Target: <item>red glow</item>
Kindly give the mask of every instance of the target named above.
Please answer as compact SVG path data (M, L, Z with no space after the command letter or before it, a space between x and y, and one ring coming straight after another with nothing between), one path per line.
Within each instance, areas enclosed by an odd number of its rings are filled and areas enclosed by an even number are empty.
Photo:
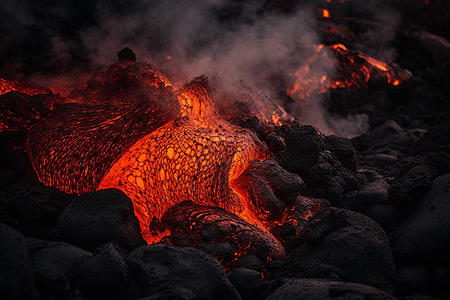
M323 17L326 18L330 18L330 12L326 9L318 9L320 13L321 12Z
M385 63L373 58L358 51L349 50L344 44L337 44L326 46L321 45L317 47L315 54L309 58L308 63L300 67L293 76L295 81L287 89L287 94L294 98L301 99L308 99L312 93L323 93L329 88L345 88L350 91L367 85L368 81L372 76L379 75L386 76L388 83L395 86L400 84L411 76L409 72L400 69L390 64ZM330 78L328 74L318 72L313 66L327 55L327 49L331 50L334 54L339 64L339 70L337 74L334 78Z

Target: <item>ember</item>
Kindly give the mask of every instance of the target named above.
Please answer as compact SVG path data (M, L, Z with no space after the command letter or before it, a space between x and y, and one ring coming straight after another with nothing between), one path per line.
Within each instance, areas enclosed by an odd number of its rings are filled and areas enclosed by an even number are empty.
M385 76L388 82L395 86L412 77L411 73L396 66L387 64L365 55L358 51L353 51L348 49L342 44L335 44L326 47L323 45L318 46L315 55L311 57L306 65L302 67L294 74L295 80L294 84L288 88L287 94L292 97L302 99L307 99L314 93L324 93L330 88L344 88L350 91L354 91L362 87L366 87L370 78L378 75ZM326 49L332 50L339 62L339 71L336 78L330 78L324 73L314 73L310 71L311 66L313 65L323 57L327 55Z

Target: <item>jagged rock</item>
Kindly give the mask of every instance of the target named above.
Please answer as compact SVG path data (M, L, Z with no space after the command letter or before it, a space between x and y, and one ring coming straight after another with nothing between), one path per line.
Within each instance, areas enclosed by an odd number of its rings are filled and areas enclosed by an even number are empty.
M77 285L86 299L93 299L108 298L110 299L125 298L123 293L128 281L129 269L124 256L115 244L111 243L107 243L97 250L93 256L85 256L79 259L77 263L73 266L70 272L70 280Z
M402 264L413 264L435 262L449 262L450 240L450 220L448 216L450 213L450 173L438 177L434 179L430 190L422 197L412 213L391 235L392 248L397 263Z
M283 139L275 133L272 133L268 134L265 140L265 142L267 145L270 152L275 155L281 151L285 148L285 144Z
M111 241L117 241L123 246L129 249L133 249L141 245L146 244L142 237L139 223L134 213L132 201L121 191L117 189L108 189L94 192L85 193L73 200L65 210L61 213L55 230L55 234L65 241L72 243L86 250L91 251L104 244Z
M394 203L397 207L413 205L419 198L431 185L432 180L437 176L436 172L427 166L416 166L410 170L389 187L389 197Z
M307 196L317 198L324 198L333 204L338 205L342 199L344 193L347 192L359 189L364 181L359 175L353 173L343 166L340 161L336 158L332 152L327 150L320 153L317 164L309 168L309 175L305 178L306 188L302 193Z
M285 135L285 149L277 154L280 161L280 165L289 172L299 174L303 179L309 175L309 169L318 162L320 153L324 149L324 144L322 136L320 136L315 128L311 126L303 126L299 128L287 128Z
M191 248L182 248L159 244L155 245L142 246L134 250L128 254L127 259L128 264L131 270L127 294L130 299L138 299L146 296L150 296L164 288L172 286L178 286L192 291L198 300L205 300L220 299L227 300L240 299L239 295L233 286L226 277L223 268L217 260L202 251Z
M335 205L340 203L344 193L344 188L342 187L345 183L343 179L338 176L334 176L332 177L324 178L324 180L320 182L315 182L310 184L308 183L306 188L304 192L302 192L305 196L317 198L323 198L327 200L331 203Z
M274 224L271 229L271 233L280 240L285 248L287 253L289 253L299 245L303 243L303 233L308 223L308 219L316 213L326 207L330 205L328 201L321 199L311 198L303 196L299 196L295 202L287 208L280 219L282 226Z
M31 261L29 256L24 238L18 231L0 222L0 297L3 299L39 299L36 294L35 289L31 265Z
M355 283L341 282L337 282L315 279L283 279L271 281L259 299L272 300L276 300L280 299L287 300L295 300L299 299L306 300L321 299L325 300L340 299L345 300L368 299L391 300L396 300L396 298L389 294L379 289L369 286Z
M240 267L239 267L227 274L228 279L234 286L240 295L243 300L249 300L256 299L262 291L265 285L265 283L262 278L261 273L256 271Z
M378 224L369 218L361 214L347 210L330 207L322 210L311 217L304 232L305 243L296 248L287 256L285 269L276 275L300 278L324 278L336 280L342 280L369 285L390 293L394 293L396 282L396 274L389 243L386 234ZM319 267L308 267L313 262Z
M356 162L355 158L356 150L353 146L349 139L344 138L333 135L329 136L325 136L324 140L326 147L329 150L334 153L334 154L345 167L350 170L355 170L356 166Z
M382 204L387 203L388 199L388 194L389 184L385 181L380 179L367 184L359 190L350 192L345 194L344 198L340 204L340 207L358 212L362 212L372 205L375 204Z
M76 260L84 256L89 256L93 255L89 252L72 245L60 242L49 242L49 241L27 238L27 246L30 254L32 267L37 289L44 296L48 298L65 298L73 292L68 283L67 277L71 268Z
M259 258L254 255L250 254L244 254L237 259L236 264L237 267L241 267L259 272L261 273L263 270L263 266L262 262Z
M304 189L305 184L299 175L284 170L278 163L274 156L263 161L256 160L252 161L241 175L233 181L233 187L243 196L251 201L252 206L251 210L262 220L272 220L279 216L285 208L285 204L289 204L295 201L299 192Z
M403 132L403 128L394 121L392 120L388 120L383 124L374 128L369 132L351 139L353 146L360 151L364 151L378 144L380 144L388 140L393 140L397 137Z

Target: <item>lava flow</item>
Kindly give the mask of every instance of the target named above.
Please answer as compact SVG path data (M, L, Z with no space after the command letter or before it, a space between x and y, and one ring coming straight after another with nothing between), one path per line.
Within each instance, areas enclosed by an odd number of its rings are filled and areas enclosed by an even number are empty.
M136 63L132 50L124 49L119 54L119 62L111 66L107 71L94 74L89 81L61 94L37 87L20 85L16 82L2 81L2 92L17 90L26 94L14 92L2 96L0 120L0 130L28 130L25 149L39 178L44 184L58 188L69 193L80 193L109 188L118 188L130 197L144 237L150 243L163 241L178 245L180 233L191 237L188 245L197 246L202 239L211 240L211 236L199 237L198 232L207 232L206 228L220 228L219 233L226 229L235 243L236 255L242 254L252 244L265 254L263 261L284 258L285 252L280 242L269 233L272 224L283 218L300 228L301 220L308 218L302 199L293 202L305 185L300 177L281 168L275 160L266 159L271 155L265 143L261 142L254 132L234 125L219 116L208 80L202 75L176 91L163 73L148 64ZM387 65L356 52L352 52L339 44L327 47L334 50L340 61L359 62L360 74L352 69L347 82L340 79L332 81L325 76L309 76L307 65L296 73L297 81L290 93L308 96L308 92L329 86L350 88L367 82L369 77L375 73L387 76L390 83L394 85L407 78ZM265 97L257 96L255 107L271 108L266 112L257 111L252 115L260 115L266 124L281 125L284 111L264 102ZM320 46L314 59L323 54L324 46ZM180 214L176 220L167 214L172 211ZM213 242L218 244L222 240L219 234ZM192 241L192 235L196 235L200 240ZM245 243L238 240L249 235ZM319 204L311 212L322 209ZM179 218L187 221L181 225ZM246 98L247 104L254 100ZM47 91L45 95L37 93Z
M236 127L220 119L214 109L212 99L206 78L200 77L184 87L177 93L181 106L182 117L178 120L170 122L140 139L117 161L99 185L100 189L116 187L124 191L133 201L142 228L149 228L149 222L153 217L160 218L169 207L180 201L191 200L199 204L217 206L240 215L245 209L245 202L227 183L238 177L253 159L263 159L268 155L267 150L257 137L249 131ZM146 231L142 232L150 239Z
M314 55L309 58L307 63L301 67L293 74L294 82L287 90L287 94L293 98L302 99L306 99L310 97L312 93L320 94L325 92L330 88L344 88L350 91L356 90L362 87L366 87L370 79L376 76L385 76L388 83L395 86L400 84L412 76L410 72L402 69L392 64L388 64L375 59L358 51L350 50L342 44L328 45L330 46L319 45L316 50ZM338 63L339 70L334 77L330 77L328 74L319 72L313 73L310 66L314 66L319 61L328 55L328 51L332 51Z
M257 253L264 253L265 261L284 258L285 252L280 242L269 233L263 221L272 221L262 212L269 207L263 201L276 202L279 209L286 207L281 200L275 199L269 187L265 188L269 194L256 202L248 197L245 189L253 186L251 178L238 189L234 189L235 183L247 180L243 173L252 162L266 159L270 154L266 146L252 131L233 125L221 118L217 112L207 78L202 75L177 91L159 71L147 64L136 63L133 59L125 59L110 67L107 72L96 74L93 79L73 90L64 98L54 94L29 96L14 91L3 96L3 104L10 111L0 119L11 129L24 128L28 129L25 149L40 180L46 185L56 187L68 193L79 193L109 188L119 188L131 198L144 238L150 243L158 242L165 236L168 243L176 244L173 237L178 232L166 214L178 203L189 201L198 205L193 210L209 212L203 229L226 224L227 228L241 228L242 233L234 232L230 236L254 236L245 242L236 241L236 256L252 245L261 248ZM19 118L10 118L28 110L37 111L24 122ZM293 173L295 184L302 188L304 183ZM279 216L283 212L276 210L272 216ZM40 103L39 109L33 109L34 103ZM219 207L225 209L227 213L213 209Z

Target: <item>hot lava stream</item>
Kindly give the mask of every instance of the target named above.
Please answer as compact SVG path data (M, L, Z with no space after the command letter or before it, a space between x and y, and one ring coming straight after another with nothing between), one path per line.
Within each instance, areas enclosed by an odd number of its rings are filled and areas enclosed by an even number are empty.
M202 76L176 90L162 72L147 64L136 62L133 52L127 48L119 52L119 62L111 66L107 71L94 74L89 80L75 88L45 88L1 80L2 112L0 116L0 130L28 130L25 149L39 178L44 184L58 188L68 193L79 193L117 187L130 197L144 237L148 243L163 242L175 245L199 246L203 242L218 244L225 242L233 245L236 256L251 251L265 262L286 257L283 245L269 232L276 223L290 222L299 230L309 216L322 208L318 201L297 196L305 185L300 177L281 168L275 159L270 158L272 153L253 131L231 124L218 114L208 79ZM380 62L359 55L359 62L364 61L362 77L356 71L349 81L322 79L303 80L308 66L295 74L296 82L288 93L309 96L304 91L326 86L341 87L341 83L350 89L355 82L366 82L373 73L404 79L400 74L391 75L390 69ZM263 112L267 130L283 123L283 110L279 108L272 112ZM355 54L338 45L333 48L338 55L344 56L352 63L356 63ZM314 203L311 208L305 208L306 203ZM313 81L314 87L304 86ZM259 115L261 111L254 111L252 115Z
M315 54L308 58L307 63L299 68L295 73L291 75L294 82L287 87L287 94L291 97L299 99L308 99L313 93L320 94L324 93L330 88L334 89L341 88L346 89L349 91L354 91L362 87L367 88L370 79L377 76L384 76L389 84L396 86L412 77L411 73L393 64L387 64L355 50L351 50L342 44L320 45L316 48ZM338 70L335 76L331 77L325 72L312 72L315 64L328 55L328 51L332 52L337 61L337 66Z
M25 149L40 180L46 185L55 187L69 193L81 193L109 188L119 188L131 198L144 237L148 243L156 243L166 236L165 242L178 245L176 239L169 238L182 231L189 235L194 235L194 229L184 230L185 226L194 226L198 231L207 232L207 228L221 228L214 243L218 243L227 239L218 237L225 235L233 239L229 241L235 247L236 255L245 253L261 244L265 250L258 256L264 261L285 258L285 251L282 245L269 231L271 222L281 214L286 205L274 195L274 191L283 187L270 187L270 174L261 169L261 174L249 177L245 170L270 156L267 146L252 131L231 124L220 117L216 110L211 90L206 77L198 77L178 90L174 89L168 80L159 71L147 64L136 63L128 50L119 54L120 61L104 73L95 75L94 79L67 94L65 98L49 93L50 97L30 96L14 92L4 95L2 123L5 130L28 128ZM284 171L296 194L305 185L299 176ZM255 198L247 196L254 192L253 185L265 191ZM27 110L33 111L23 120L19 117L14 117ZM180 214L186 216L184 224L175 217ZM198 237L189 244L194 246L200 242ZM211 241L211 237L204 237L200 239ZM193 217L198 222L190 222Z

